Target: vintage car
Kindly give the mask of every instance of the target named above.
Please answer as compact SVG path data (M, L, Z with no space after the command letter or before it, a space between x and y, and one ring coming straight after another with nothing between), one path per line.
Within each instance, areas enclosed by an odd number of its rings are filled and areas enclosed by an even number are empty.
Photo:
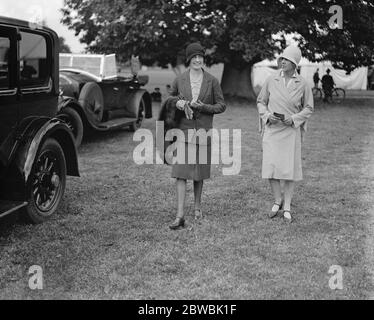
M129 127L133 131L140 127L144 118L152 118L152 99L148 91L141 87L147 83L138 77L136 71L126 77L117 76L116 58L114 54L107 55L87 54L60 54L60 86L61 94L59 106L59 117L63 119L72 129L77 148L81 143L84 133L89 129L97 131L106 131L123 127Z
M57 118L59 90L59 40L57 35L53 30L23 21L4 17L0 17L0 64L1 68L0 77L0 218L20 209L31 222L40 223L48 219L56 212L63 197L66 181L66 175L79 176L77 153L72 132L65 122Z

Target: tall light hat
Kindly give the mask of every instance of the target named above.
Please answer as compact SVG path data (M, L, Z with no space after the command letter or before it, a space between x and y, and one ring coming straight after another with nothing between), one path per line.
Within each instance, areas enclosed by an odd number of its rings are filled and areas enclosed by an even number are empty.
M284 58L290 61L296 65L297 66L298 66L301 60L302 56L301 51L297 46L291 45L289 46L288 46L280 56L278 59L278 63L280 66L280 59Z

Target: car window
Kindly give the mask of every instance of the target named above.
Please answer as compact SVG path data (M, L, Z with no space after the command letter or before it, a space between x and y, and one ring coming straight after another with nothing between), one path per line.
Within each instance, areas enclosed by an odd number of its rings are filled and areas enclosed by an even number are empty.
M8 68L9 64L9 58L8 54L10 49L10 38L0 37L0 90L3 89L9 89L10 84L9 81L9 72Z
M46 39L41 35L25 32L21 32L20 49L20 82L22 87L35 86L43 86L48 85L49 77L47 62L47 48Z

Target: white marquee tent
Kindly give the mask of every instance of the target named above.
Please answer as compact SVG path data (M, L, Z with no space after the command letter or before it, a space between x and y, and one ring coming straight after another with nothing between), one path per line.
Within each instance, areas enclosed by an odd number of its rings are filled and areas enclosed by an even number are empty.
M327 69L331 70L331 74L337 86L347 90L367 90L367 82L368 68L366 67L357 68L347 75L345 71L340 69L335 69L330 62L313 63L302 57L300 64L300 73L302 77L307 80L308 84L312 87L314 87L313 76L318 67L319 71L320 80L325 73ZM265 60L254 65L252 72L252 82L256 93L258 93L268 76L278 72L277 67L277 60L269 61L270 60Z

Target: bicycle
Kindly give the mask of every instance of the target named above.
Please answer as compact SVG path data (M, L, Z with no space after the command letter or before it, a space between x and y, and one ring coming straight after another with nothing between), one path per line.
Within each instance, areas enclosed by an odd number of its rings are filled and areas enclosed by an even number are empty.
M341 103L345 98L346 94L345 90L342 88L337 88L339 87L332 89L332 101L337 103Z
M322 99L323 95L323 92L321 88L317 87L313 87L312 90L313 95L314 99Z
M333 88L331 93L331 97L326 98L326 96L321 88L317 87L313 87L312 91L314 99L322 99L324 96L324 101L329 103L332 102L336 103L340 103L345 99L346 95L345 89L337 87Z

